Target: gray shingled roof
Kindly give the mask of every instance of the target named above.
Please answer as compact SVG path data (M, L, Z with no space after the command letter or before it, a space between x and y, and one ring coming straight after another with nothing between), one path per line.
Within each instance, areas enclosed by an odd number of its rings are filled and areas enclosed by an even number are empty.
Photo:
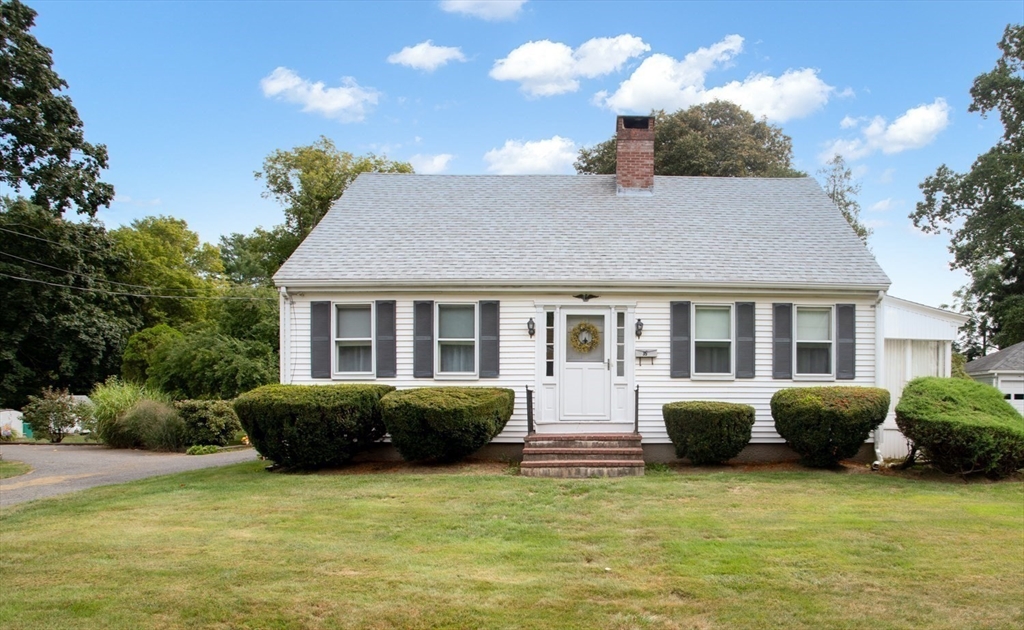
M965 369L969 374L977 374L998 371L1013 371L1024 372L1024 342L1020 342L989 355L974 360L966 364Z
M359 176L274 277L278 286L325 285L436 284L626 286L634 284L652 286L736 285L757 286L800 285L884 288L891 282L816 182L809 178L774 179L760 178L656 177L653 196L617 196L614 176L543 175L527 176L423 175L365 173Z

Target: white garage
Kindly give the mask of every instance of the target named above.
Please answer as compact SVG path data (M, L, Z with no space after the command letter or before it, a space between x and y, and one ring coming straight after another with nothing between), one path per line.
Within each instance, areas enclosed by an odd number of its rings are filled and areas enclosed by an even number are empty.
M1014 406L1020 413L1024 415L1024 341L999 351L974 360L967 364L965 368L969 375L977 381L993 386L1003 392L1004 398Z
M957 337L958 329L968 320L966 316L886 295L882 301L882 315L877 332L878 353L877 385L890 390L891 404L886 420L874 434L876 457L880 460L906 457L908 451L908 443L896 424L894 410L906 383L917 377L930 376L949 377L951 372L952 343Z

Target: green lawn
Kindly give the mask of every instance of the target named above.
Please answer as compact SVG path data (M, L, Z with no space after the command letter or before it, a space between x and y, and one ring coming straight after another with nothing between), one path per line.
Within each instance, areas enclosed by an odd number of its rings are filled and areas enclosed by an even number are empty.
M31 466L22 462L13 460L6 460L0 459L0 479L4 479L24 474L32 470Z
M0 517L0 628L22 628L873 628L1014 628L1024 627L1024 484L1019 479L997 483L908 479L890 475L778 470L671 472L614 480L546 480L491 474L286 475L265 473L261 462L134 482L8 509Z

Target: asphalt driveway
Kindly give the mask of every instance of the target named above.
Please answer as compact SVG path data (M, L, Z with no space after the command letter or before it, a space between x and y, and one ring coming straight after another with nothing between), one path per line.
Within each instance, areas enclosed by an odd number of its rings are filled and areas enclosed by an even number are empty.
M116 449L90 445L57 445L51 446L0 444L0 452L4 459L21 461L32 466L33 470L27 474L0 480L0 508L23 502L77 491L97 486L115 484L155 476L255 460L258 456L252 448L200 456L190 456L178 453L157 453L145 451Z

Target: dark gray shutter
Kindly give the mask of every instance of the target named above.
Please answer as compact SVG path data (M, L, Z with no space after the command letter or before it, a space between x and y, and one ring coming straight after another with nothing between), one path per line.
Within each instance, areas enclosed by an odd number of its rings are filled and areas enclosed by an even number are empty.
M793 307L791 303L773 303L773 370L772 375L774 379L792 379L793 343L792 335L793 325L793 317L792 313Z
M377 301L375 305L376 311L376 337L375 341L376 347L376 377L381 378L391 378L397 376L396 361L396 333L395 329L396 301Z
M417 378L433 378L433 349L434 345L433 336L433 317L434 305L433 301L414 301L413 305L414 315L413 333L414 337L413 350L413 376Z
M691 303L688 301L670 302L670 378L690 378L690 310Z
M479 378L499 378L499 301L480 301L479 306L480 329L479 366Z
M736 307L736 378L755 378L755 329L754 320L755 304L751 302L737 302Z
M855 341L856 333L856 306L852 304L836 304L836 378L846 380L855 378L856 345Z
M331 379L331 301L315 301L310 303L310 355L311 377L318 379Z

